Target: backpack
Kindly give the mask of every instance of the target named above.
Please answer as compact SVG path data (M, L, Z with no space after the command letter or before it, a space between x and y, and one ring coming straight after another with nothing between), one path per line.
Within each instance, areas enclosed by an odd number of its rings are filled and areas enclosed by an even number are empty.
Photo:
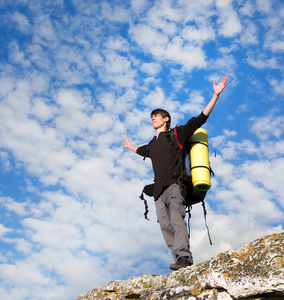
M188 214L188 228L190 232L189 222L191 217L191 213L192 205L199 203L201 203L203 208L204 218L206 226L210 244L212 245L212 241L210 235L209 230L206 219L207 212L205 206L205 201L206 191L199 191L194 188L192 182L190 162L190 154L189 156L190 148L190 143L186 142L183 146L178 142L176 128L168 130L168 137L169 141L173 143L179 153L179 161L181 169L181 173L178 182L183 196L185 200L186 211ZM149 220L147 215L149 211L147 201L144 197L144 194L152 198L154 191L154 183L145 186L139 198L144 201L145 211L144 215L145 219ZM210 167L210 172L214 177L214 173Z

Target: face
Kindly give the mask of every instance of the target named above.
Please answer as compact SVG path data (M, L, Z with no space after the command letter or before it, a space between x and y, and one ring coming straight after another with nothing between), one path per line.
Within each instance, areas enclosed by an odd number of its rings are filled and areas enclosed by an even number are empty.
M158 129L162 128L164 126L166 130L166 124L169 119L168 117L163 118L162 115L158 114L155 114L151 116L151 120L152 122L153 128L157 130Z

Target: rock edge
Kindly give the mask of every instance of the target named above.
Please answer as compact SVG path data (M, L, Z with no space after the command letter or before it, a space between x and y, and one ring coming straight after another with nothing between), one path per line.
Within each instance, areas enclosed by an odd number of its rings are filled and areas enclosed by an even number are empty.
M220 254L208 261L199 264L194 267L187 267L166 275L145 275L127 280L123 281L121 280L113 281L103 286L96 288L89 293L83 294L77 297L76 300L121 300L125 299L156 300L165 300L169 299L184 300L233 300L237 299L246 300L260 300L265 299L269 300L280 299L284 299L284 233L267 235L244 246L240 249L236 251L231 250Z

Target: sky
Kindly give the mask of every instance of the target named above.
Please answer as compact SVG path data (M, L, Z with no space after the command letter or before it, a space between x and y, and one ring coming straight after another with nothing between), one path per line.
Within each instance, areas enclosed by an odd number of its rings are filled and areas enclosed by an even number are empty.
M122 142L126 135L134 145L147 144L156 133L151 125L150 112L156 108L165 108L172 116L172 127L186 123L189 118L199 115L213 95L212 80L219 82L224 75L228 76L228 84L203 128L207 130L209 138L210 162L215 175L211 180L212 187L206 195L207 220L213 244L209 244L201 205L194 205L190 222L190 242L195 264L208 260L221 252L237 249L259 237L283 231L284 221L284 142L283 138L284 124L283 108L284 94L283 60L284 42L283 28L284 4L283 0L156 0L96 0L0 0L0 250L0 292L2 300L68 300L114 280L124 280L146 274L168 274L173 259L163 240L156 218L153 198L148 198L150 222L144 219L144 203L138 198L144 186L153 181L151 162L122 147Z

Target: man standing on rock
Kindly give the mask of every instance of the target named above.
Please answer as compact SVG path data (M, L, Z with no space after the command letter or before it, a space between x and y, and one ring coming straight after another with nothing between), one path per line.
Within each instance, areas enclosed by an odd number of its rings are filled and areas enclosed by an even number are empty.
M171 270L175 270L192 265L193 261L192 255L189 244L189 236L186 224L184 220L186 214L185 207L185 202L178 183L179 177L181 172L179 158L179 152L169 139L167 133L170 127L171 117L169 113L162 109L155 109L151 114L151 121L157 135L147 144L139 147L131 144L127 136L123 142L123 146L144 157L148 157L151 159L155 177L154 184L154 197L157 216L164 239L174 258L175 262L169 266ZM176 127L177 139L181 145L184 145L197 129L205 123L216 103L221 93L227 84L227 76L225 76L217 86L213 80L213 89L214 93L212 98L198 117L193 117L184 125Z

